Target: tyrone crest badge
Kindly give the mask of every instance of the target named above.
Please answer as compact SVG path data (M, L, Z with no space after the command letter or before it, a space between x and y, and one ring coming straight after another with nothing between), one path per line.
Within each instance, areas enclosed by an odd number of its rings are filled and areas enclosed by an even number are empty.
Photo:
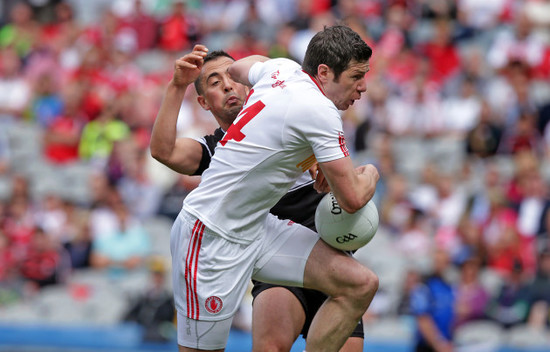
M211 296L206 299L205 303L205 307L208 312L212 314L216 314L220 312L223 306L223 302L222 301L219 297L215 296Z

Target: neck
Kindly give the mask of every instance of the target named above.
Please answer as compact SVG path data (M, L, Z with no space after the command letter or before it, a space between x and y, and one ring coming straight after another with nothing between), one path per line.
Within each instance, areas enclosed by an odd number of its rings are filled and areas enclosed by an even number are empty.
M312 75L307 72L303 70L302 71L308 75L317 86L321 92L322 92L324 96L325 94L323 85L317 77Z

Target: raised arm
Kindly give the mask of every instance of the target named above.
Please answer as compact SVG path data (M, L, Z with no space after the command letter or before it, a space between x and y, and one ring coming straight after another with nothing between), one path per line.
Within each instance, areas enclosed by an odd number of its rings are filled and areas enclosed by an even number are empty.
M173 78L168 85L153 127L150 147L152 156L157 160L177 172L184 174L192 174L198 169L202 154L202 148L199 142L190 138L176 138L177 133L176 128L177 120L180 108L186 91L189 85L192 84L199 75L203 64L203 59L209 50L203 45L195 45L192 52L175 61Z
M361 208L373 197L379 177L377 169L371 164L369 164L355 168L349 156L328 162L318 163L323 175L328 183L340 206L348 213L353 213Z
M248 74L250 69L255 63L260 62L264 62L270 59L264 56L258 55L252 55L236 61L229 67L228 71L234 81L250 87L251 85L248 78Z

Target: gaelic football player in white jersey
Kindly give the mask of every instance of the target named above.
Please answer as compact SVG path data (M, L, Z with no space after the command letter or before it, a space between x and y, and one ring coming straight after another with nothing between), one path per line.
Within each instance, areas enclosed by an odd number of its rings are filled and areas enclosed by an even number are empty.
M233 316L244 294L250 278L272 283L287 284L320 290L329 296L313 319L306 342L306 349L310 351L339 351L371 302L378 287L378 279L375 274L350 256L327 245L313 231L296 223L279 219L268 212L311 164L317 162L342 208L349 212L356 212L373 197L379 175L374 165L366 165L355 168L346 148L338 109L345 110L366 91L365 75L368 71L372 51L356 33L344 26L327 27L315 35L308 46L302 68L291 60L250 57L234 62L229 68L230 75L237 81L252 87L244 107L220 142L199 186L188 195L172 230L171 244L175 301L178 312L178 342L180 351L224 350Z
M248 92L243 85L235 82L228 76L227 69L234 59L221 50L208 53L207 47L197 44L191 52L177 61L173 79L168 85L163 105L156 119L151 142L151 153L162 163L181 173L191 175L200 175L208 167L216 145L223 138L224 132L231 124L240 110L235 108L243 105ZM315 314L327 297L323 292L303 288L270 284L254 281L253 292L253 351L289 351L300 333L306 338L310 324ZM269 212L283 219L288 219L315 230L314 216L317 205L324 194L315 190L309 173L305 173L289 191ZM186 138L176 138L176 126L178 111L186 89L194 81L199 96L198 102L213 114L220 126L214 133L198 139ZM361 320L340 352L359 352L363 351L364 337L363 325Z

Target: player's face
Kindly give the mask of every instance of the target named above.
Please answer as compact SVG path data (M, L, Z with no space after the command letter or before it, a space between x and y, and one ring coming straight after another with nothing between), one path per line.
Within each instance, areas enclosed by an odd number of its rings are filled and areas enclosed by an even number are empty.
M361 94L366 91L366 80L365 75L370 69L368 61L359 63L352 61L347 69L343 71L337 81L334 80L334 75L331 69L328 74L326 83L323 86L325 94L336 106L340 110L346 110L357 100L361 99Z
M232 80L227 72L228 67L232 64L233 60L226 57L222 57L209 61L202 67L201 78L201 84L203 88L202 100L200 97L199 102L203 108L211 111L213 115L227 124L231 124L241 110L248 93L248 88L245 86Z

